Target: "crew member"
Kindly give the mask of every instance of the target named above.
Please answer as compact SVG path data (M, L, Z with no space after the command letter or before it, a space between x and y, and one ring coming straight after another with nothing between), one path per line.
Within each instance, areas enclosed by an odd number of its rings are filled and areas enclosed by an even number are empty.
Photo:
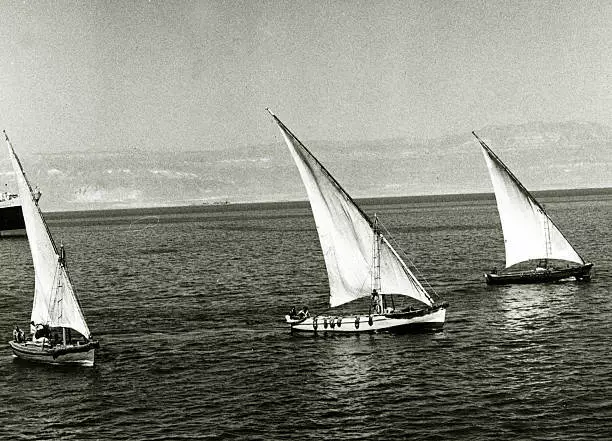
M13 333L13 337L15 342L20 342L21 332L21 331L17 325L15 325Z
M298 317L301 318L306 318L310 316L307 306L304 306L303 309L298 312Z

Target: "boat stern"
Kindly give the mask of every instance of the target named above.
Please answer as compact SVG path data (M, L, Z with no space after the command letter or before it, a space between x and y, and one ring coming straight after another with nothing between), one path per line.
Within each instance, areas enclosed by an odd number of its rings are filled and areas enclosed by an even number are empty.
M484 276L486 284L494 284L496 275L489 273L484 273Z

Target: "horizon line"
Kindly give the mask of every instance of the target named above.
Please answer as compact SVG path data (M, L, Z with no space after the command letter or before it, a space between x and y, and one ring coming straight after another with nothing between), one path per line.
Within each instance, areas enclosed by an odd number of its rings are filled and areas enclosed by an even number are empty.
M303 204L309 204L309 199L300 199L262 200L242 201L216 200L216 201L177 205L152 205L117 207L74 209L45 211L44 214L75 213L82 213L107 211L160 210L207 208L238 207L253 205ZM422 202L432 201L447 202L455 200L495 200L495 192L488 192L449 193L405 195L371 196L356 197L355 200L364 202L380 200L418 200ZM599 195L612 194L612 186L596 187L553 189L535 190L531 193L545 197L555 195Z

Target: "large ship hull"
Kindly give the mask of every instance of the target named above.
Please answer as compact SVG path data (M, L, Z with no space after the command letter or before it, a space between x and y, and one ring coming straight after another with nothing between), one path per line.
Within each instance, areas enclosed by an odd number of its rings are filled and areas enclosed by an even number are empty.
M592 262L581 266L562 269L554 269L541 271L535 270L531 271L515 272L496 274L489 273L485 274L485 279L487 284L497 285L510 284L522 284L545 283L555 282L565 280L587 281L590 280L590 271L593 266Z
M25 235L26 233L22 210L20 205L9 205L6 203L0 203L0 236L6 236Z
M441 329L444 327L447 304L426 308L414 311L385 314L377 314L360 316L358 315L345 317L333 316L316 316L298 320L285 316L287 322L291 328L291 332L310 333L366 333L389 332L399 333Z
M9 341L14 356L31 362L59 365L69 364L72 365L94 366L95 349L99 346L98 342L92 342L81 345L77 345L57 346L53 348L45 347L40 343L30 341L22 342Z

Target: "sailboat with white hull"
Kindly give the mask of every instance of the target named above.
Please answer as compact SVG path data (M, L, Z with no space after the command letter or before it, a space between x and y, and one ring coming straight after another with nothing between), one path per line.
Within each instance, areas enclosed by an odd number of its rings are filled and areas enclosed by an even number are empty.
M66 267L65 253L63 246L57 247L38 205L38 192L33 190L25 174L21 164L5 131L4 132L13 169L15 173L22 205L23 215L33 262L35 277L35 286L30 328L32 336L27 338L17 326L14 332L14 340L9 342L14 356L29 361L53 364L68 364L93 365L95 352L99 345L98 341L93 341Z
M586 263L550 218L544 209L485 142L472 132L480 144L492 180L504 237L506 258L506 267L503 271L484 274L487 284L538 283L572 280L584 281L589 280L592 263Z
M298 169L307 191L316 225L327 269L330 289L330 304L332 308L362 298L371 298L368 312L347 317L332 314L312 316L285 316L286 321L294 332L358 333L391 331L402 332L423 329L438 329L444 326L448 303L436 304L432 298L398 254L382 231L377 216L373 221L360 209L349 195L313 155L271 111L267 109L279 127ZM410 297L425 306L395 309L395 295Z

